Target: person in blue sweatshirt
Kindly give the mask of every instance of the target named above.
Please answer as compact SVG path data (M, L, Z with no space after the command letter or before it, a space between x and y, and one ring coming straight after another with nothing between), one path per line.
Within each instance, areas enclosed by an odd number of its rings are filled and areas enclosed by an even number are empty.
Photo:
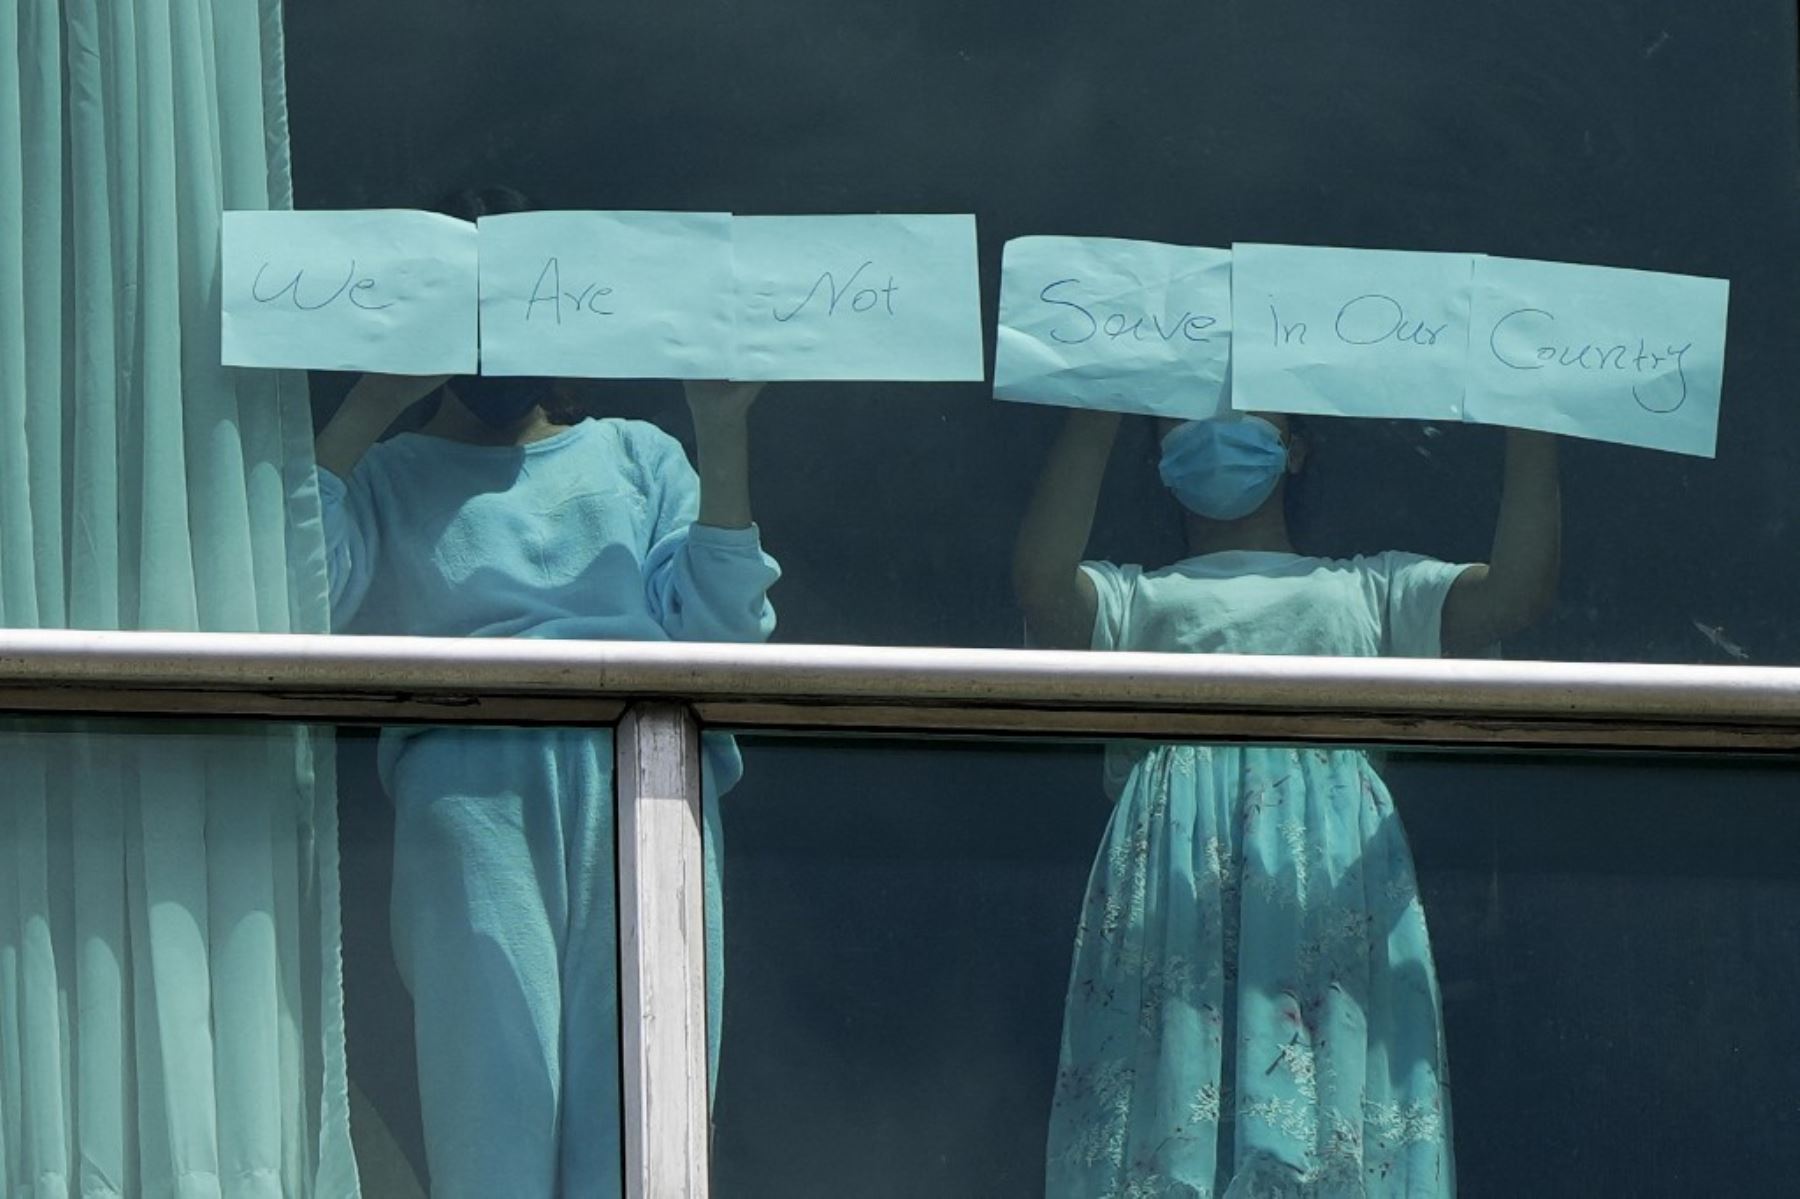
M369 376L362 378L316 440L335 630L365 634L762 642L776 622L767 594L780 569L762 549L748 499L747 420L759 384L686 383L697 439L698 472L675 439L649 423L608 418L561 425L550 415L551 379ZM380 773L396 810L392 928L397 961L414 1002L421 1102L433 1195L445 1197L617 1196L622 1188L611 733L607 730L386 729L381 740ZM742 772L729 738L707 738L705 782L710 1040L716 1056L721 969L716 802ZM465 220L529 207L516 191L490 189L453 196L442 209ZM381 439L405 412L424 401L436 406L417 430Z

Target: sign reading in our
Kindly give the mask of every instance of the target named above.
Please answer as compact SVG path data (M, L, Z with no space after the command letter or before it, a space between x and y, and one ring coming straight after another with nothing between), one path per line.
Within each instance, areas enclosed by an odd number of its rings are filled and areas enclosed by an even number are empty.
M1243 410L1461 420L1464 408L1472 268L1471 255L1272 245L1234 245L1233 318L1236 330L1233 405Z
M1010 240L1004 250L994 383L995 396L1003 399L1187 418L1212 416L1226 407L1225 390L1231 352L1231 254L1223 250L1107 238L1029 237Z
M1234 249L1234 317L1237 323L1232 404L1240 410L1459 420L1526 428L1708 457L1715 453L1730 286L1722 280L1591 266L1471 255L1240 245Z
M227 212L222 231L222 360L224 365L378 371L401 374L473 373L477 359L477 231L474 225L437 214L406 210L299 212Z

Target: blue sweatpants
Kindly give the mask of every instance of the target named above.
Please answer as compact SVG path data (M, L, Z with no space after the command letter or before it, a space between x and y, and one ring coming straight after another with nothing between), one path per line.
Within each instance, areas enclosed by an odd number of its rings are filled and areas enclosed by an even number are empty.
M421 1101L432 1193L436 1199L610 1199L622 1193L613 765L613 738L606 730L456 729L396 735L384 754L384 775L397 809L392 924L397 963L413 998ZM735 782L739 764L730 740L709 738L706 775L709 1034L715 1057L722 976L715 793Z

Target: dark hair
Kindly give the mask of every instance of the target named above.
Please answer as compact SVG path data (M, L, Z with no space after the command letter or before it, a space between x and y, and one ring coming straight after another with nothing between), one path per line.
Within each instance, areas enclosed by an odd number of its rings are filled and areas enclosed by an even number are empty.
M442 196L432 207L434 211L468 221L474 221L483 216L503 215L531 211L537 206L524 193L508 186L496 185L486 187L457 189Z
M1321 421L1289 413L1287 422L1289 443L1302 440L1306 446L1307 462L1299 472L1287 478L1283 493L1284 515L1290 539L1303 550L1316 534L1315 519L1318 509L1318 488L1320 476L1315 460L1320 444Z
M553 385L550 379L534 377L502 377L473 375L457 377L452 384L463 404L483 420L500 427L517 420L534 405L551 410L557 405ZM440 197L431 207L436 212L470 222L486 217L531 211L536 207L524 193L506 185L456 189ZM422 424L431 421L443 401L441 390L419 409ZM551 411L552 419L561 419L558 413Z

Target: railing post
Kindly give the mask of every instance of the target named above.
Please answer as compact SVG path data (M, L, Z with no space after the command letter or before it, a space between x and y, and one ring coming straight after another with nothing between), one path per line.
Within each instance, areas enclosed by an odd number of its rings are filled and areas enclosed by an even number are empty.
M616 735L619 920L625 1170L627 1199L705 1199L709 1191L709 1123L700 740L693 709L681 704L641 703L628 708Z

